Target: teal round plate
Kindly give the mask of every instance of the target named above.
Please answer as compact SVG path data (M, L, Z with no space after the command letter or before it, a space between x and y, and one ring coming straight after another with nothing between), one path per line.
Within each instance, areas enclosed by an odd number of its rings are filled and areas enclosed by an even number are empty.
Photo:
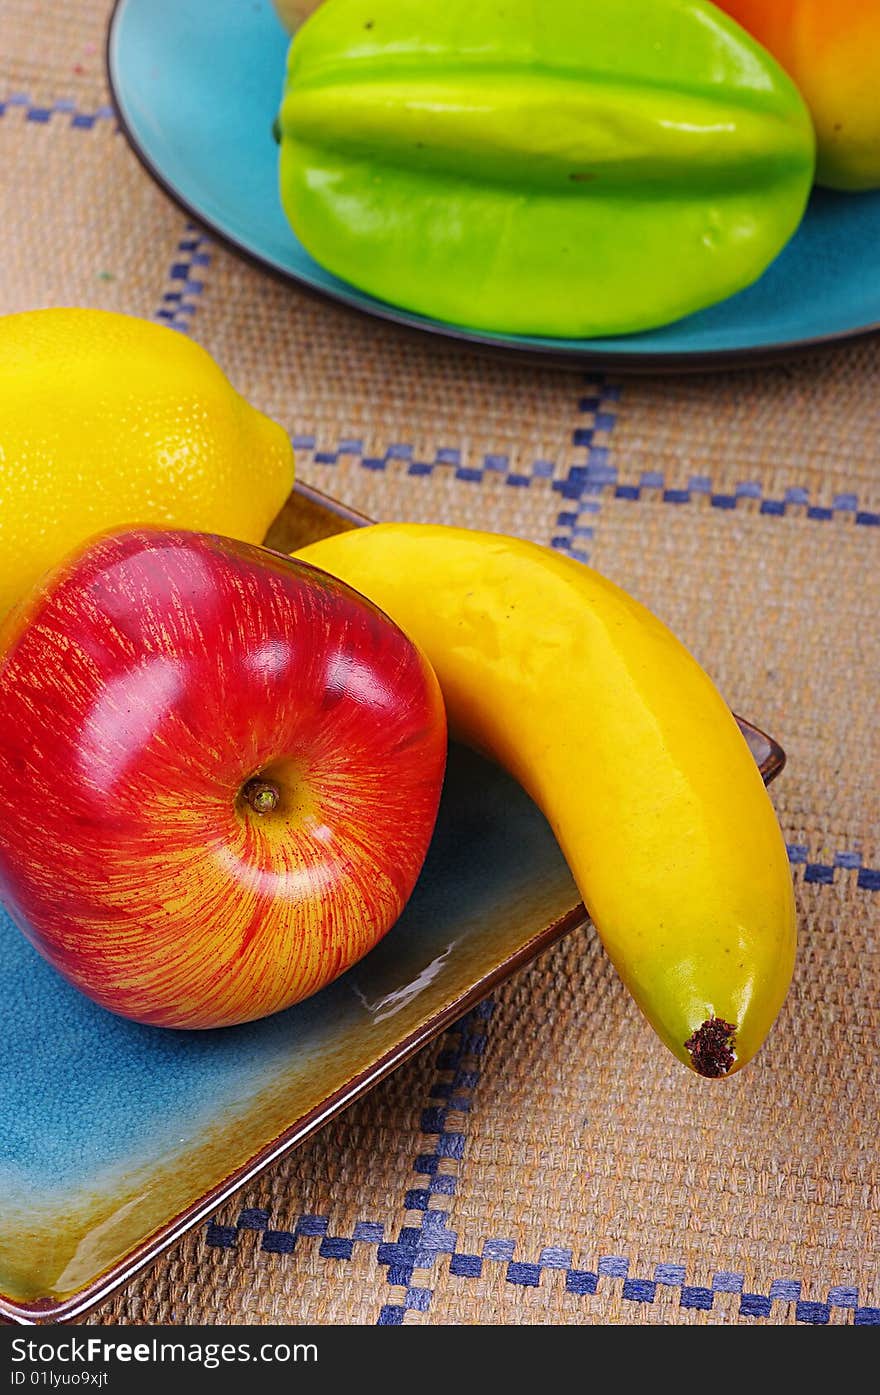
M136 154L159 183L198 222L246 256L295 283L370 314L434 335L576 366L587 364L638 370L704 368L794 354L823 343L880 330L880 193L846 195L815 189L800 230L756 284L725 301L661 329L635 335L579 340L491 334L422 317L374 299L328 273L306 253L285 219L278 194L277 149L271 131L282 93L288 41L269 0L117 0L108 35L108 78L121 125Z

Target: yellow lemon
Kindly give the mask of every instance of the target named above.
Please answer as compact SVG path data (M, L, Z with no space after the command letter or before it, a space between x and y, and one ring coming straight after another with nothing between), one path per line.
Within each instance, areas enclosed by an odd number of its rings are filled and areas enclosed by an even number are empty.
M82 308L56 308L0 317L0 617L49 568L90 536L106 528L142 523L214 532L251 542L261 542L293 486L293 451L284 429L241 398L211 356L186 335L137 317Z

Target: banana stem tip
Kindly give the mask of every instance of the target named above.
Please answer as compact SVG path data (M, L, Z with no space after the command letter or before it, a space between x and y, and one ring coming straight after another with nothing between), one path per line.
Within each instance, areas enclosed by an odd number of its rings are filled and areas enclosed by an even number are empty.
M723 1077L729 1073L735 1061L735 1047L736 1025L712 1016L685 1042L685 1048L689 1051L694 1070L703 1077L714 1078Z

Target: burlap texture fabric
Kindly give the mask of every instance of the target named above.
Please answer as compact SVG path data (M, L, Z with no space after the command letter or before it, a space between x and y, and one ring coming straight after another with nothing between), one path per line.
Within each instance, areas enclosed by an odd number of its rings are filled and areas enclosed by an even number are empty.
M880 680L878 596L880 521L880 340L866 339L773 367L691 377L586 377L440 346L311 297L256 270L194 228L142 170L115 126L102 73L107 0L79 0L64 6L5 0L0 15L0 312L59 303L104 306L173 322L204 344L247 398L283 423L296 442L300 477L378 518L441 521L508 531L569 551L626 587L667 621L700 658L734 708L771 731L788 751L789 765L773 791L795 874L802 943L794 987L765 1051L730 1082L702 1082L660 1051L589 929L571 935L302 1147L274 1165L89 1317L98 1323L841 1324L879 1320L876 1060L880 862L876 697Z

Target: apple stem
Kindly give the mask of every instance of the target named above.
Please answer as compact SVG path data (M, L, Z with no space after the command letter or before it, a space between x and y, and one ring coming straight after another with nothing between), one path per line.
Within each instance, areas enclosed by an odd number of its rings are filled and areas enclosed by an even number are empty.
M243 796L255 813L262 815L273 812L277 808L280 801L280 791L277 785L258 776L248 781L243 788Z

